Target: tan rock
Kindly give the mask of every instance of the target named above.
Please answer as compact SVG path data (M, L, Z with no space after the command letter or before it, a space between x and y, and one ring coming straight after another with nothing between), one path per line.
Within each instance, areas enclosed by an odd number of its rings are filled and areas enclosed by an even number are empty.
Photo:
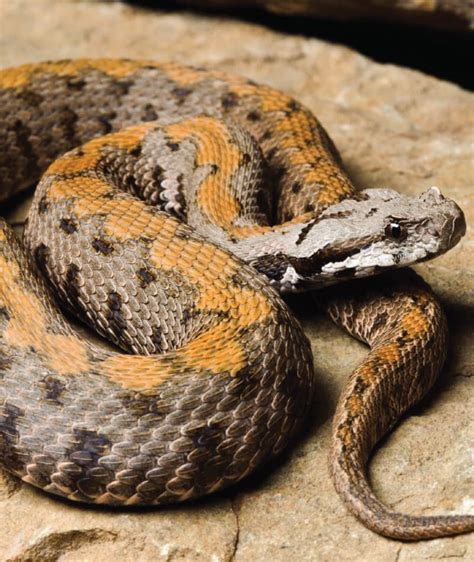
M172 59L185 63L212 64L275 86L296 96L318 114L340 148L351 174L360 186L390 186L413 194L435 184L459 202L466 212L468 224L474 221L472 149L473 133L473 95L453 85L401 68L376 64L350 50L313 39L285 36L255 25L187 14L177 15L129 8L120 3L77 3L16 0L0 3L1 41L0 66L45 59L85 56L118 56ZM52 499L5 474L0 480L0 560L30 560L107 561L116 560L305 561L427 561L445 558L474 559L473 537L465 536L412 544L397 543L372 534L349 515L332 488L326 464L331 419L338 394L347 375L366 354L366 349L316 314L308 297L302 296L291 301L312 341L320 388L305 432L280 461L264 469L260 474L221 495L191 505L139 511L110 510L78 506ZM435 513L473 510L472 486L473 412L473 240L471 228L461 244L445 256L417 268L438 292L448 310L452 340L449 360L440 385L429 401L401 424L377 452L370 470L376 492L389 504L408 513Z

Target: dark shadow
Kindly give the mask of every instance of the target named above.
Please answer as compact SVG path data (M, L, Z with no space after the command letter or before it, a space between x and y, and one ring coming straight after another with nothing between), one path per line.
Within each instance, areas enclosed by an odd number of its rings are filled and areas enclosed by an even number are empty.
M398 23L353 21L349 22L324 20L309 17L283 16L268 13L258 8L242 8L223 10L206 10L195 7L194 11L211 17L234 16L248 22L260 24L276 31L315 38L345 45L378 62L405 66L455 83L466 89L474 90L474 73L470 71L469 56L474 50L474 34L469 32L430 28L413 25L403 25ZM175 12L181 9L176 1L129 0L128 4L147 9L156 9Z

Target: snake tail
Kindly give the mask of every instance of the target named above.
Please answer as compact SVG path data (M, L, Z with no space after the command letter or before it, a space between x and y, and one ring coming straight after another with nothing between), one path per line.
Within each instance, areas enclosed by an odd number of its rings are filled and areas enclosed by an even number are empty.
M329 290L324 293L325 298L319 298L331 319L371 347L368 357L351 375L339 400L335 417L330 455L330 469L335 487L349 509L370 529L387 537L408 541L429 539L474 531L474 515L413 516L395 512L378 500L371 488L367 472L367 464L374 446L397 422L403 414L422 399L432 387L446 358L448 332L445 314L429 287L412 270L402 270L391 276L389 285L385 276L374 278L363 286L358 283L347 286L344 294ZM415 347L418 360L413 360Z

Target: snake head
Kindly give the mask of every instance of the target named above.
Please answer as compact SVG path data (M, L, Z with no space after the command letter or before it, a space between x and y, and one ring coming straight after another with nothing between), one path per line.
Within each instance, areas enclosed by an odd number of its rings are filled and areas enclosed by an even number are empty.
M256 260L260 270L265 273L266 264L271 262L272 269L269 276L282 292L307 290L312 287L328 285L348 279L368 276L430 259L444 253L458 243L467 228L462 210L455 202L443 196L438 188L433 187L419 196L408 196L389 189L372 189L361 191L355 199L348 199L331 206L306 224L283 228L275 235L273 257L263 256ZM280 261L277 268L275 264L276 255Z

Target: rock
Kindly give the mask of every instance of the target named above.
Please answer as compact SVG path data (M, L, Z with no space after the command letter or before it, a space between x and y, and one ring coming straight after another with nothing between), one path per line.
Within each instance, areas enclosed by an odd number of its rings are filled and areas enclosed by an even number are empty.
M452 29L472 29L474 25L474 2L469 0L344 0L336 2L330 0L184 0L176 0L179 4L217 9L227 9L258 8L282 16L308 16L318 18L348 21L391 21Z
M377 64L345 48L315 40L278 34L259 26L223 19L133 9L120 3L59 2L2 2L1 66L51 58L90 56L115 56L172 59L185 63L211 64L284 89L309 106L320 117L340 149L350 173L360 187L388 186L414 194L434 184L464 207L469 225L474 221L472 186L473 95L455 86L406 69ZM327 468L330 424L338 394L348 374L366 354L366 349L315 313L309 297L303 295L290 301L312 341L319 384L313 412L305 431L282 458L232 490L190 505L137 511L111 510L79 506L53 499L5 474L0 479L0 508L3 523L0 538L1 560L106 560L319 561L425 561L445 558L474 559L474 543L469 536L409 544L386 540L365 529L345 509L332 487ZM370 471L376 493L390 505L405 512L421 514L472 511L472 452L474 395L473 318L473 241L471 228L461 244L445 256L417 268L442 298L449 316L451 335L450 357L441 382L429 401L398 427L376 452ZM10 208L9 217L14 218L17 212Z

